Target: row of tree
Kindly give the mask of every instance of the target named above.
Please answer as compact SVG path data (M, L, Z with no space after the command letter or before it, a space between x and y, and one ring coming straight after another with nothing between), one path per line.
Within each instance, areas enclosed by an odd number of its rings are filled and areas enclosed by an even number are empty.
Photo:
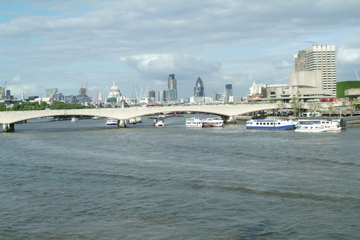
M290 104L295 116L299 116L300 112L303 108L304 102L302 102L299 98L295 97L294 97L291 102ZM322 112L325 110L324 109L320 102L309 101L308 103L307 101L308 112L312 115L313 115L317 112ZM357 99L349 99L346 101L346 105L345 112L349 112L351 116L352 116L359 106ZM326 112L328 112L330 116L335 113L336 109L336 108L333 102L328 102L326 108ZM282 110L283 109L285 108L285 104L281 101L278 101L277 104L278 108Z
M55 101L51 104L44 102L38 103L40 102L31 102L15 103L10 107L9 107L5 104L1 103L0 106L0 111L21 111L34 110L38 110L53 109L51 110L60 109L77 109L90 108L87 106L85 106L79 103L67 103Z

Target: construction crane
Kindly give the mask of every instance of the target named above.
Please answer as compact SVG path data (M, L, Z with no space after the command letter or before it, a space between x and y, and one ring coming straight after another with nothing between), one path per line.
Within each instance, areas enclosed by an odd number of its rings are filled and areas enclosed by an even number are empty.
M357 78L357 80L360 80L356 70L354 70L355 72L355 74Z

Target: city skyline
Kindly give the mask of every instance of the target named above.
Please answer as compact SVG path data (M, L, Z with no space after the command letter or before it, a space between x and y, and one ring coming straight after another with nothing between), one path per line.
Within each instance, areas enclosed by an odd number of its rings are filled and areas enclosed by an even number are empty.
M26 96L43 95L46 88L57 88L64 94L77 94L79 88L86 82L89 89L89 95L94 98L98 90L106 94L115 80L122 94L131 96L134 84L139 89L147 89L157 91L167 89L168 74L176 74L178 99L189 97L194 93L194 79L200 76L206 87L207 96L216 91L222 91L224 84L233 84L233 95L245 97L254 80L258 83L275 84L289 84L289 73L295 70L293 57L296 52L320 44L336 46L337 81L356 80L355 70L360 73L360 18L356 10L360 8L360 2L351 0L345 4L341 1L258 1L254 2L229 0L220 2L214 1L201 2L179 1L166 2L134 0L130 2L108 1L85 1L81 0L67 1L0 1L1 60L0 69L0 87L5 86L19 99L24 91Z

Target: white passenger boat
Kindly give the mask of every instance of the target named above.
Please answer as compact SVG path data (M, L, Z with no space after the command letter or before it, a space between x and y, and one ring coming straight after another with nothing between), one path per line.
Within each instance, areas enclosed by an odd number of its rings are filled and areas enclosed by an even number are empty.
M201 120L204 122L202 123L207 123L213 126L214 127L223 127L224 123L224 121L220 118L208 118Z
M74 117L72 117L71 120L71 122L78 122L78 118Z
M155 123L154 124L155 126L159 127L163 126L161 127L165 126L164 121L163 119L156 119Z
M332 120L326 119L322 120L318 119L314 119L312 120L299 120L296 127L295 132L323 132L340 131L344 128L343 127L341 123L341 119L336 119Z
M186 121L185 126L188 127L202 128L203 126L203 122L200 118L196 117L192 117L194 118L187 118Z
M118 125L118 120L117 119L109 118L108 118L106 122L106 125Z
M297 124L293 121L289 119L251 119L246 122L246 128L249 129L271 129L278 130L295 129L296 125Z

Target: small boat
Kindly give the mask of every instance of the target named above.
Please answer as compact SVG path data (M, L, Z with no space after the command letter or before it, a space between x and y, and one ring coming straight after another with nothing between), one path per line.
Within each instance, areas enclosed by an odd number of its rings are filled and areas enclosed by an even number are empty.
M72 117L71 120L71 122L78 122L78 118L74 117Z
M106 122L106 125L118 125L118 120L117 119L109 118L108 118Z
M132 118L128 120L128 124L136 124L136 118Z
M97 120L101 118L97 116L94 116L90 119L95 120Z
M203 126L204 125L202 120L197 117L192 117L194 118L187 118L186 121L185 126L188 127L202 128Z
M142 123L142 118L140 117L136 117L135 119L136 123Z
M293 121L289 119L251 119L246 122L246 128L249 129L271 129L278 130L295 129L296 125L297 124Z
M205 128L205 123L207 123L213 126L214 127L223 127L224 123L224 121L220 118L208 118L201 120L204 122L204 126Z
M341 131L343 128L342 124L340 119L332 120L326 119L322 120L318 119L309 120L299 120L295 130L295 132L324 132Z
M163 126L161 127L165 126L164 121L164 120L160 118L161 119L156 119L154 125L158 127Z

